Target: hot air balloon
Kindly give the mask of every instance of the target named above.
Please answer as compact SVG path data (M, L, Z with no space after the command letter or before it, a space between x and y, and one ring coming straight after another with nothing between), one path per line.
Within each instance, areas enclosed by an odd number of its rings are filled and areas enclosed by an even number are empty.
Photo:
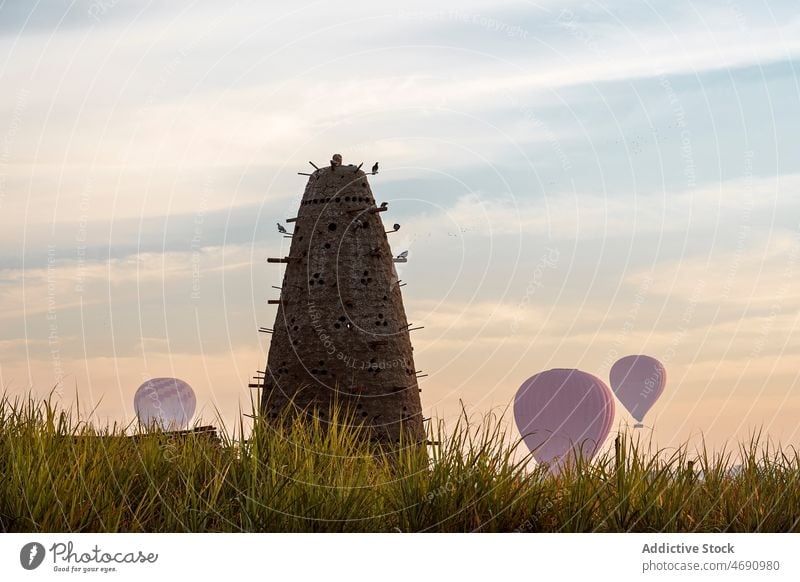
M134 396L134 405L138 418L143 425L150 427L154 425L165 430L179 430L187 428L190 421L195 412L196 398L193 390L190 385L180 379L172 378L153 378L142 384L137 390Z
M567 462L572 451L579 452L584 459L589 460L595 455L605 440L612 426L614 415L614 400L611 392L604 382L593 375L576 369L552 369L535 375L525 381L516 394L514 404L514 415L516 423L526 445L538 462L550 464L556 471Z
M644 355L629 355L618 360L612 367L610 371L610 383L614 393L622 404L637 421L633 428L641 428L643 418L663 392L666 382L666 371L662 363L654 358Z

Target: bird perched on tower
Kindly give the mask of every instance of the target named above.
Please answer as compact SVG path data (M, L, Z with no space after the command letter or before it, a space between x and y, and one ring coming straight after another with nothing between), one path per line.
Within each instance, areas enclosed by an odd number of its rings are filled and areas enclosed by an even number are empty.
M331 159L330 162L331 168L335 171L336 168L342 165L342 158L341 154L334 154Z
M277 223L278 232L284 234L288 233L287 232L286 228L282 225L279 223Z
M379 169L379 163L377 162L373 165L372 170L372 174L377 174Z

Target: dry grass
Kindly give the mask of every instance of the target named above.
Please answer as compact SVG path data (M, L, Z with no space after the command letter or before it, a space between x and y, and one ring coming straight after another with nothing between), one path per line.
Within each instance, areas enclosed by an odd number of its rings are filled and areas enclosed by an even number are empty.
M234 441L224 429L219 444L199 434L176 439L160 434L138 439L125 438L119 426L100 431L47 401L4 397L0 402L0 532L35 532L362 531L479 531L582 532L657 531L680 532L800 532L800 458L797 451L775 450L756 437L731 453L656 450L628 435L620 435L620 446L590 463L572 467L556 476L532 464L507 437L498 418L488 417L477 426L463 419L449 431L440 423L430 431L435 446L414 446L387 453L370 444L358 427L325 429L319 422L294 422L279 430L256 421L248 442ZM333 418L347 416L332 410ZM734 457L742 465L734 471Z

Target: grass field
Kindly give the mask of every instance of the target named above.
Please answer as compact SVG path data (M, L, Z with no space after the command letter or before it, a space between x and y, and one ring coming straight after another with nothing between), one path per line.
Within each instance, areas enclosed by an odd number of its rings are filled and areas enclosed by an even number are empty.
M759 438L728 452L659 451L629 435L619 435L619 446L588 464L572 467L557 476L529 462L503 431L500 420L490 416L476 426L463 420L449 429L438 423L430 433L437 445L409 447L384 455L355 428L323 430L319 423L299 423L279 431L257 422L247 442L235 441L222 429L220 444L199 434L176 439L161 434L138 439L124 438L121 428L100 431L47 401L4 397L0 403L0 532L200 532L211 531L342 532L416 532L420 531L481 532L613 532L636 531L699 532L800 532L800 458L796 450L773 450Z

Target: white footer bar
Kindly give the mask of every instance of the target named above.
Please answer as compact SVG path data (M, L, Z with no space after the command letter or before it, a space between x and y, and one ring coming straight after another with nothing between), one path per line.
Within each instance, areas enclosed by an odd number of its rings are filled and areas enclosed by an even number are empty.
M4 580L190 580L239 580L238 576L257 576L257 580L317 580L328 582L415 580L441 582L459 579L492 582L499 580L649 580L800 580L800 534L340 534L0 534L0 578Z

